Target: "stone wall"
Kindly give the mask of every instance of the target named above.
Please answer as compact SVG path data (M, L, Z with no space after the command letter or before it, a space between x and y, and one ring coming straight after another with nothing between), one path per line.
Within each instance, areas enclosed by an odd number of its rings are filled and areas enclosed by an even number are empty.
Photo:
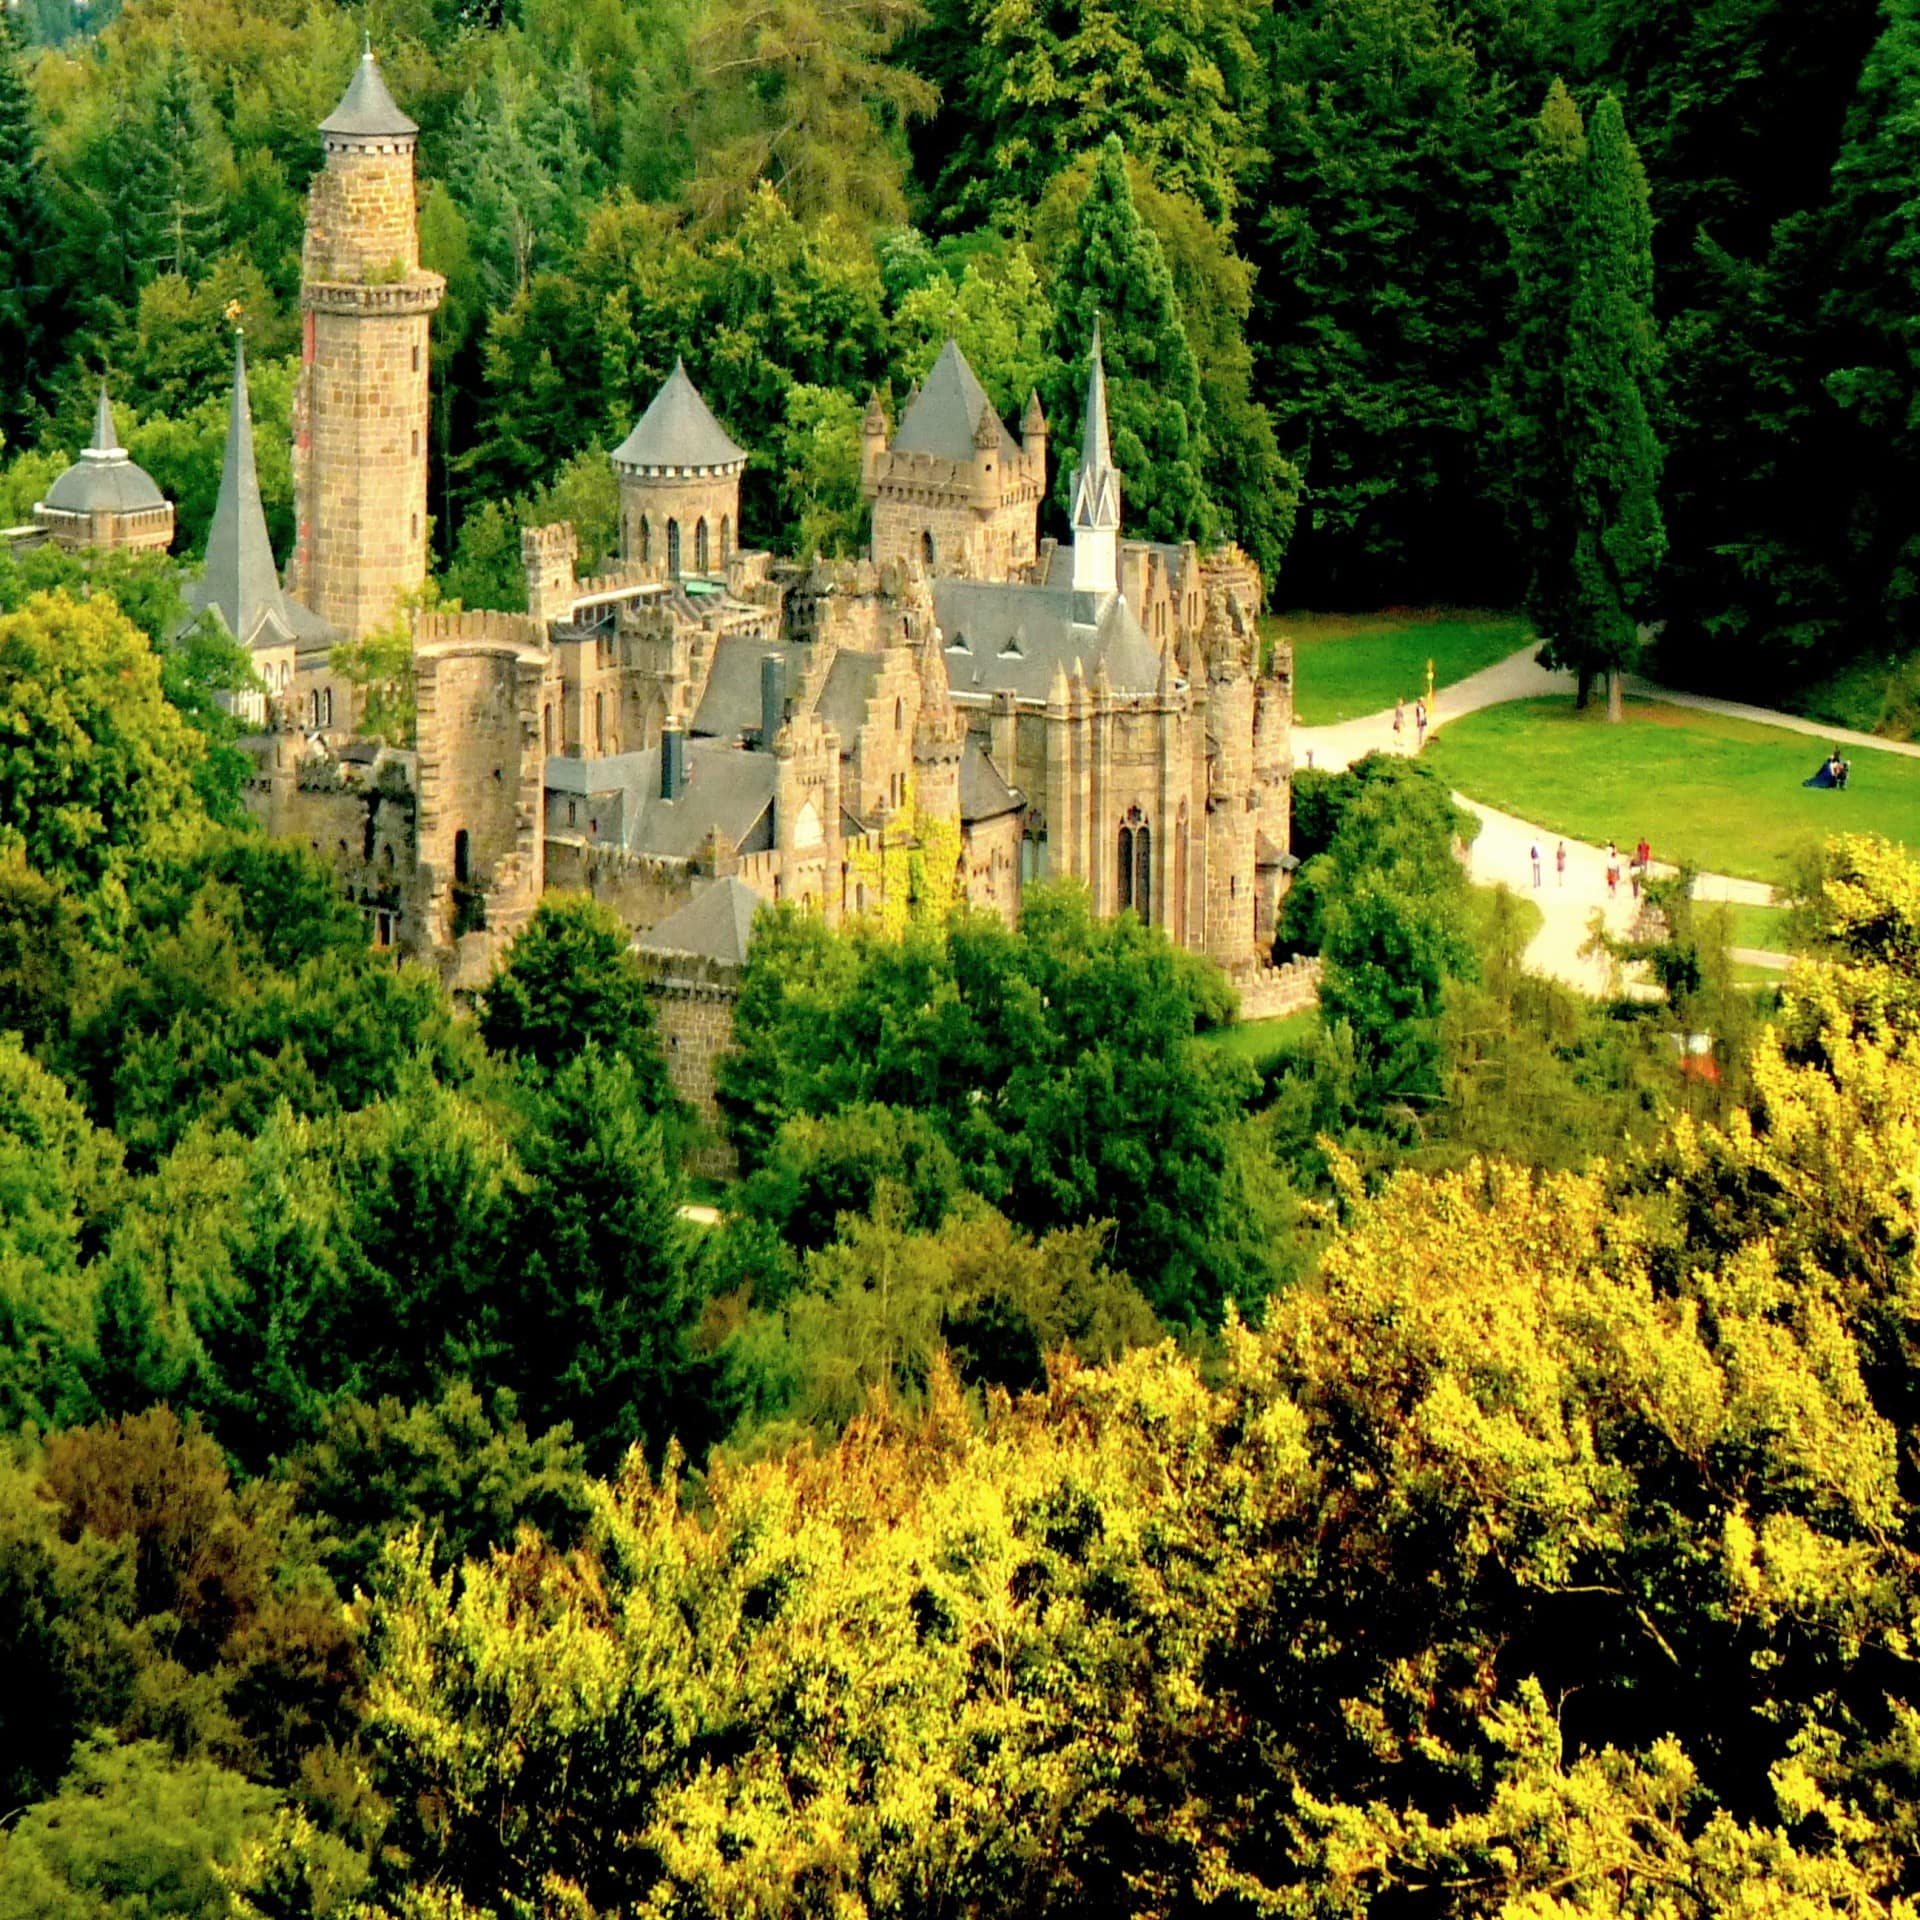
M622 559L651 579L664 580L671 575L671 527L678 526L680 575L722 574L739 542L739 471L660 475L624 468L619 475ZM707 526L707 557L703 566L697 553L700 522Z
M702 873L697 863L628 853L618 848L593 845L583 838L550 835L545 846L545 876L550 889L586 893L613 912L630 929L641 930L656 925L690 901Z
M1297 956L1279 965L1245 967L1229 972L1228 979L1239 998L1240 1018L1244 1021L1268 1019L1295 1013L1317 1005L1322 964L1318 956Z
M735 1009L739 990L739 971L710 959L687 955L653 954L640 949L636 955L647 978L647 993L657 1022L672 1087L695 1113L704 1137L687 1159L690 1170L713 1178L731 1178L738 1170L737 1158L726 1137L715 1093L715 1068L719 1057L733 1046Z
M324 166L311 183L302 265L303 279L311 281L365 281L400 278L419 267L414 182L414 142L406 138L378 144L328 139Z

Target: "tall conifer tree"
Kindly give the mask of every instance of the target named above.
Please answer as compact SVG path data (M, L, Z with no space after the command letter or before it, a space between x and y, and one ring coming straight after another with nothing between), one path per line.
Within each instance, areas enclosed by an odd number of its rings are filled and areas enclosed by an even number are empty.
M1568 379L1574 431L1573 474L1579 528L1573 557L1574 617L1579 661L1609 674L1609 717L1621 718L1621 675L1635 657L1637 622L1645 616L1667 543L1658 497L1663 455L1653 420L1659 344L1653 312L1652 226L1645 175L1617 99L1609 94L1596 106L1589 131L1584 198L1574 230L1576 269Z
M1549 656L1579 673L1583 698L1594 674L1608 673L1611 717L1620 717L1621 674L1629 665L1666 543L1658 496L1662 456L1653 418L1659 351L1653 311L1652 228L1645 177L1616 98L1603 97L1583 138L1578 110L1557 81L1540 118L1536 144L1516 194L1513 240L1518 304L1507 376L1517 522L1530 549L1530 611L1546 632Z
M1572 328L1575 262L1568 243L1583 194L1587 146L1582 116L1562 81L1555 79L1534 128L1534 141L1517 183L1510 229L1516 300L1503 371L1505 479L1512 530L1526 569L1528 615L1543 634L1556 637L1572 630L1572 558L1576 536L1572 466L1573 428L1567 378L1567 347Z
M1110 135L1103 144L1074 238L1061 260L1055 290L1054 350L1063 367L1051 410L1055 446L1078 445L1095 315L1101 320L1113 457L1123 480L1127 531L1157 540L1212 542L1219 519L1202 477L1205 422L1197 370L1164 254L1134 203L1119 139ZM1062 462L1056 494L1064 506L1070 500L1071 462Z
M54 296L46 271L52 255L53 222L43 165L39 132L10 13L0 8L0 432L17 439L38 382L44 377L53 347L51 339Z
M157 75L131 133L123 182L123 239L136 285L168 272L193 279L225 242L225 213L216 177L215 154L221 139L205 87L183 47L177 40Z

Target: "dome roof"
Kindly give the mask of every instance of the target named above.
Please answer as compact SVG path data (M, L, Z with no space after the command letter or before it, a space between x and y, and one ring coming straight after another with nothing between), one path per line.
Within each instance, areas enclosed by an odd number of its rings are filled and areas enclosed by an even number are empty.
M617 468L729 468L744 464L747 456L721 426L686 373L683 361L676 359L675 368L627 438L611 457Z
M168 503L151 477L131 461L125 449L119 445L104 383L99 397L93 441L76 462L54 481L41 504L50 509L72 514L129 513L164 508Z

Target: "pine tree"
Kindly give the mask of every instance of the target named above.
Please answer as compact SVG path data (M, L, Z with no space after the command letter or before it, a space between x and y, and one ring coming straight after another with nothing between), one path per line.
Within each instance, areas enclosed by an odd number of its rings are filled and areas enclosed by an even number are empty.
M1161 245L1134 205L1120 141L1110 134L1104 143L1072 242L1060 262L1055 289L1054 351L1064 367L1051 398L1055 446L1077 447L1096 314L1102 329L1113 457L1122 477L1127 531L1169 542L1191 538L1206 546L1217 536L1218 516L1203 479L1205 422L1197 368ZM1070 500L1071 462L1063 459L1056 494L1064 506Z
M1617 99L1609 94L1596 106L1589 131L1582 203L1572 232L1575 272L1567 371L1574 505L1578 527L1573 556L1573 625L1555 641L1582 671L1608 671L1610 719L1621 717L1621 676L1635 656L1637 622L1643 618L1667 542L1658 497L1663 454L1653 420L1659 349L1653 311L1652 227L1646 180Z
M169 272L192 280L225 241L223 199L216 181L215 153L220 139L206 90L183 46L176 41L157 75L129 137L122 189L123 242L137 284Z
M55 351L55 295L45 271L52 255L53 218L43 167L40 137L9 13L0 10L0 434L16 437Z
M1512 534L1526 570L1526 609L1539 631L1553 638L1570 632L1573 612L1572 557L1577 533L1573 504L1572 423L1566 364L1573 315L1574 263L1568 244L1584 189L1587 143L1581 113L1561 80L1555 79L1534 128L1534 145L1518 176L1510 225L1515 301L1502 382L1504 485Z

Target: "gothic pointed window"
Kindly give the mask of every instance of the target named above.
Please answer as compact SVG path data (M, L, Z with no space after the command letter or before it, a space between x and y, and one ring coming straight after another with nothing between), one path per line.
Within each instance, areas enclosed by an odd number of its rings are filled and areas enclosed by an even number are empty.
M707 521L703 516L697 523L695 533L695 572L704 575L710 571L709 534Z
M1135 840L1136 871L1134 893L1135 909L1142 924L1152 924L1151 829L1143 823L1136 829Z
M667 527L667 570L670 577L677 580L681 573L681 536L679 522L675 519L669 519Z
M639 521L639 557L643 565L652 563L652 536L650 519L642 516Z
M455 884L467 885L470 878L470 842L468 830L461 828L455 834L453 859Z
M1126 911L1133 903L1134 853L1134 831L1130 824L1122 824L1119 830L1117 873L1118 895L1115 910Z
M936 555L934 539L931 531L923 531L921 538L923 564L930 573L934 567Z

